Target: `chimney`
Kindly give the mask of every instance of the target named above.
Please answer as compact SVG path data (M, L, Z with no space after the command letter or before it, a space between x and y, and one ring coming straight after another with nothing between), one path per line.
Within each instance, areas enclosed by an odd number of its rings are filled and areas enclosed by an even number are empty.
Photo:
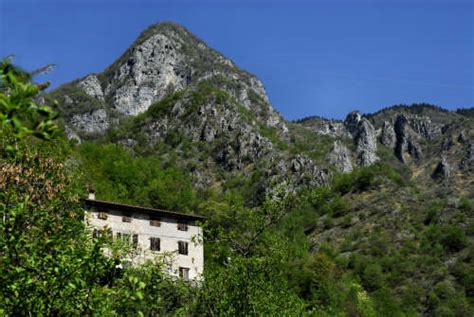
M95 191L93 189L89 189L88 194L88 199L91 200L95 200Z

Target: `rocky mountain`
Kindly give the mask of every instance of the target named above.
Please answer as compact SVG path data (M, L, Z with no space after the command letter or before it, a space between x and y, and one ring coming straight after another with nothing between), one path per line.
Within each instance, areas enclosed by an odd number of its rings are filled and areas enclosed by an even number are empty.
M91 139L104 139L156 155L168 155L173 150L182 159L181 164L192 172L199 187L218 183L230 173L249 176L261 170L262 186L267 189L281 182L291 187L326 184L332 172L350 172L355 166L368 166L394 156L401 162L423 169L422 175L430 175L435 179L449 179L463 171L472 171L472 117L466 114L451 112L430 105L398 106L385 109L373 114L350 113L344 121L330 120L314 117L292 122L285 120L271 105L262 83L257 77L239 68L230 60L207 45L184 28L174 23L161 23L148 27L116 61L99 74L92 74L62 86L50 93L47 98L57 99L68 136L79 141ZM167 153L161 152L156 148L163 143L168 146Z
M185 151L201 152L202 160L183 159L182 164L194 173L197 185L207 185L218 182L222 178L221 174L235 171L249 175L256 170L255 165L264 170L267 183L286 182L288 176L291 183L322 184L327 180L327 172L318 168L314 162L303 153L296 155L278 147L285 147L290 137L288 123L270 104L263 85L255 76L240 69L231 61L205 44L181 26L173 23L161 23L150 27L144 31L125 53L100 74L92 74L62 86L50 93L48 97L57 100L68 136L79 141L90 139L113 138L113 142L150 151L156 145L164 142L174 151L183 152L183 147L191 147Z
M209 188L216 192L225 193L234 189L244 196L247 206L258 206L266 195L276 188L303 192L301 199L306 202L299 212L312 251L327 250L329 245L335 261L345 270L352 271L379 302L385 302L387 294L398 300L416 296L417 302L398 303L400 307L409 306L414 315L431 315L446 294L465 294L465 298L472 298L472 278L469 274L474 258L468 249L474 232L474 118L472 109L450 111L429 104L399 105L386 108L369 115L351 111L343 121L312 117L291 122L282 117L271 105L263 84L257 77L243 70L182 27L172 22L149 26L113 64L100 73L90 75L59 87L44 97L50 101L56 100L68 137L79 142L97 142L118 144L130 149L138 157L152 157L165 166L176 165L192 177L193 186L200 190ZM460 307L456 301L450 307Z
M472 180L472 162L471 153L474 123L470 117L459 112L451 112L436 106L425 104L415 104L410 106L395 106L383 109L376 113L363 115L358 112L351 112L343 122L312 117L298 121L299 124L319 135L328 136L334 139L334 145L329 155L330 162L334 165L339 172L348 172L352 170L349 165L368 166L380 161L391 161L395 158L401 163L416 171L416 176L426 180L426 176L430 176L434 179L445 181L468 183ZM348 149L355 148L352 152Z

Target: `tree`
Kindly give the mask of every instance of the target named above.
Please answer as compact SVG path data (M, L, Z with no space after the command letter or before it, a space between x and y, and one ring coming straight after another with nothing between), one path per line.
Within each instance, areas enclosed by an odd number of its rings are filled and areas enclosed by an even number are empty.
M49 84L44 84L36 85L31 82L31 75L12 65L8 60L0 61L0 127L3 134L11 132L17 140L21 139L28 135L32 135L42 139L49 139L58 126L53 121L56 116L48 106L44 105L39 105L34 101L39 91L45 89ZM12 144L5 144L5 150L12 151L13 149Z
M88 231L84 228L83 213L79 199L80 185L77 171L64 165L64 142L57 140L56 144L46 143L37 143L37 139L50 139L56 127L53 121L54 116L49 107L36 105L35 99L41 87L32 83L30 76L7 62L2 62L0 66L0 118L2 143L0 149L0 267L1 313L9 315L35 315L39 313L47 315L68 314L77 315L91 310L94 290L104 283L107 273L114 269L114 264L102 254L101 248L105 241L90 239ZM27 136L34 136L33 140Z

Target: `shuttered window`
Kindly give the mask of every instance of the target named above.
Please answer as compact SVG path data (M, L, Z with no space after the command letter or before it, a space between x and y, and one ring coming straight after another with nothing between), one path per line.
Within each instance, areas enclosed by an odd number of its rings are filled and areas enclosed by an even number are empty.
M150 240L150 250L155 251L160 251L160 239L155 237L151 237Z
M105 235L107 237L112 238L113 233L112 230L105 228L107 229L94 229L92 234L94 239L95 238L100 237Z
M177 229L181 231L186 231L188 230L188 226L186 222L178 222L177 225Z
M125 242L130 242L130 238L131 236L130 234L117 232L116 237L116 238Z
M137 249L138 247L138 236L139 235L135 234L134 233L132 241L133 245L133 248Z
M161 222L159 218L152 218L150 221L150 226L160 227L161 226Z
M188 243L183 241L178 241L178 253L184 255L188 255Z
M188 281L189 279L189 268L181 267L179 267L179 277L183 279L184 280Z

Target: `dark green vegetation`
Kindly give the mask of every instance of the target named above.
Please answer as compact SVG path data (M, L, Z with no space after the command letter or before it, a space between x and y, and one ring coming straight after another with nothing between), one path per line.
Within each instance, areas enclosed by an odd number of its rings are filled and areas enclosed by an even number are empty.
M197 158L203 161L217 149L205 142L193 143L178 131L150 145L144 134L139 142L127 148L110 142L124 139L127 133L139 134L144 123L163 116L178 98L190 98L192 105L200 105L210 100L214 103L232 103L232 97L205 81L196 89L173 94L153 106L144 114L125 121L102 139L76 144L57 133L49 142L28 136L35 133L17 134L16 126L40 127L50 116L17 116L17 125L2 122L0 173L0 252L1 314L12 315L232 315L399 316L427 315L434 316L469 316L473 314L474 278L474 236L474 193L456 196L449 192L434 199L432 187L415 182L411 168L386 158L385 163L357 169L353 173L334 176L328 186L307 188L289 193L277 187L270 197L264 197L264 176L257 162L248 175L221 172L219 184L204 188L194 186L186 158ZM201 285L192 285L171 279L162 273L159 263L124 269L119 268L120 255L127 251L127 247L112 245L118 252L111 257L102 256L101 248L114 243L105 238L93 239L83 225L80 199L89 185L95 187L99 199L198 213L208 218L205 228L205 275ZM330 142L295 127L287 143L269 128L259 127L272 143L291 153L307 153L314 159L322 162ZM34 93L11 100L12 106L23 104L32 106ZM191 120L197 109L191 105L182 116ZM5 86L16 84L2 79L2 98L8 98ZM251 114L236 106L242 116L251 122ZM27 77L19 82L32 89ZM47 108L33 107L29 111L43 111ZM54 129L47 129L48 138Z
M328 208L320 208L320 213L324 215L317 223L308 230L315 249L331 248L341 269L348 270L355 275L374 300L376 311L383 316L416 315L421 313L438 316L469 316L472 312L472 268L472 254L474 250L472 242L468 237L472 235L472 198L460 197L456 199L444 197L433 200L427 188L420 188L405 177L403 171L396 171L387 166L375 165L351 174L342 175L335 178L331 192L321 188L314 191L315 206L325 206L320 202L327 201ZM457 271L461 267L462 274ZM449 265L445 264L449 258Z

